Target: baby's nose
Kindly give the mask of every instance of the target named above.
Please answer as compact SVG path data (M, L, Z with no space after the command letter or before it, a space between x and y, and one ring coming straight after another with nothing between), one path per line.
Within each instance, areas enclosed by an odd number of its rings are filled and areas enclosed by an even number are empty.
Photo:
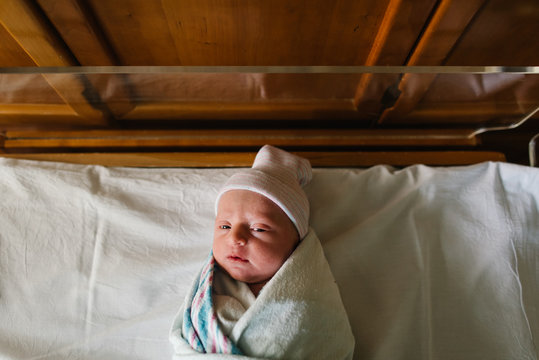
M240 228L237 228L232 231L231 237L233 241L234 244L238 245L243 246L247 243L248 239L247 233L244 229Z

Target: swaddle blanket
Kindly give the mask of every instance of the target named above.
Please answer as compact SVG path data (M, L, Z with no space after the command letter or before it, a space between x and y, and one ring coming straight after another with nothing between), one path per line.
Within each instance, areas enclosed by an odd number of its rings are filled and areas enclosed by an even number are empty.
M174 346L176 357L195 358L202 355L201 349L208 351L224 349L231 354L237 349L247 358L312 359L352 359L354 340L349 323L338 289L315 232L311 230L274 276L264 287L255 301L240 318L233 328L229 338L220 330L214 330L220 326L215 319L215 309L203 305L210 297L208 292L211 288L213 265L209 260L193 284L192 288L174 322L171 330L170 339ZM214 358L235 358L241 355L214 354ZM230 338L238 340L232 347L228 347ZM210 319L209 323L200 319ZM200 334L203 329L207 334ZM198 315L195 310L201 311Z
M187 307L183 313L183 319L182 334L184 334L186 340L192 348L201 353L209 353L242 354L237 347L223 332L219 326L215 309L213 306L212 294L213 290L213 281L215 274L215 260L211 253L209 257L192 287L190 292L187 297Z

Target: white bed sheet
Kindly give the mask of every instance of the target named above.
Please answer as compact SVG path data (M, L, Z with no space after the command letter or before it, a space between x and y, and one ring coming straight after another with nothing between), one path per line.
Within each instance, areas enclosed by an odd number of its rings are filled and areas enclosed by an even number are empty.
M315 169L313 181L307 188L312 208L311 225L318 233L342 294L356 340L355 359L538 359L539 325L539 170L510 164L486 163L473 166L452 168L415 166L399 170L384 166L365 169ZM214 197L218 188L235 169L131 169L0 159L0 359L167 359L172 356L167 331L189 285L211 247Z

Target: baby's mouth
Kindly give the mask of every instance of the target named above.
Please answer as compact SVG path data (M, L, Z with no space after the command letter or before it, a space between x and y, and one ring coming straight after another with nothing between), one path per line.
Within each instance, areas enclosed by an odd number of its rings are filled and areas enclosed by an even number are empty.
M249 262L248 260L243 258L239 256L234 255L230 255L229 257L228 255L228 259L234 262Z

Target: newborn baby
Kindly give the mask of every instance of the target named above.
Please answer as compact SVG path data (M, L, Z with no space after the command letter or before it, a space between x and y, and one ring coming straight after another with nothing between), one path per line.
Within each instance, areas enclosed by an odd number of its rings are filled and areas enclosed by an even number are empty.
M191 357L201 353L233 354L254 358L321 359L340 359L352 357L354 341L340 295L316 234L308 227L309 203L302 187L311 180L312 173L310 164L307 160L271 146L264 146L258 153L251 169L234 174L220 190L216 202L216 215L212 253L195 282L174 322L170 336L177 356Z
M299 241L299 234L292 222L281 208L266 197L255 192L247 190L231 190L221 196L218 206L214 232L213 255L217 263L228 275L234 279L247 284L255 297L286 260L295 248Z

